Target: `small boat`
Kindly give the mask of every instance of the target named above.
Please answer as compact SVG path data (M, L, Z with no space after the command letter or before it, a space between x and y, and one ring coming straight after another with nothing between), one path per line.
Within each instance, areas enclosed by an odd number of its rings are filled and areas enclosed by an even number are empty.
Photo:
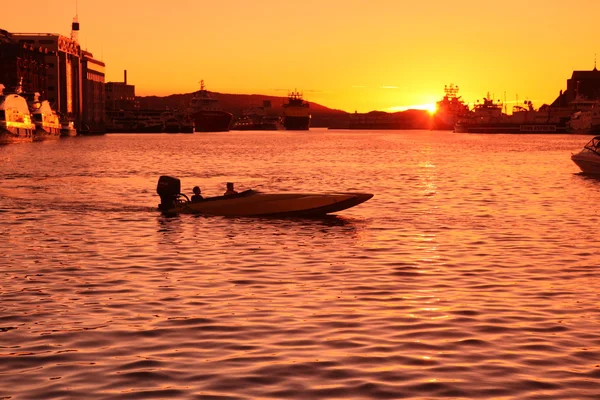
M49 101L45 100L40 100L40 93L38 92L26 94L30 108L32 119L36 127L33 136L33 141L41 141L59 139L61 135L61 131L62 125L58 115L51 107Z
M374 195L366 193L299 194L295 193L267 194L250 189L233 195L208 198L198 202L191 202L185 194L180 193L181 186L179 179L167 176L161 176L158 181L157 192L161 198L161 203L158 207L164 214L176 214L180 213L209 215L215 216L290 217L312 217L321 216L350 208L369 200Z
M0 144L4 144L24 142L32 142L34 133L36 128L32 121L30 111L26 99L19 94L21 94L20 85L14 93L3 93L4 85L0 84Z
M62 120L61 123L60 135L63 137L73 137L77 135L77 131L74 125L74 121L68 120Z
M600 136L596 136L588 142L580 152L575 154L572 154L571 158L574 163L581 169L583 173L592 174L600 174Z

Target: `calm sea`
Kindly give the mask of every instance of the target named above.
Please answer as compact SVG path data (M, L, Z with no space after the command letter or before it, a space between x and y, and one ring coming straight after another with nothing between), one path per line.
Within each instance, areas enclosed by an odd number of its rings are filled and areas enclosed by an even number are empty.
M474 135L424 131L388 132L313 130L309 133L255 132L182 135L107 135L0 147L0 399L397 399L401 398L512 399L600 399L600 257L598 249L600 181L581 175L569 157L590 139L586 136L548 135ZM320 219L268 219L189 216L163 217L157 211L156 181L162 173L179 177L188 196L197 184L206 196L221 195L230 180L240 189L252 188L268 192L364 191L376 194L370 201L333 217Z

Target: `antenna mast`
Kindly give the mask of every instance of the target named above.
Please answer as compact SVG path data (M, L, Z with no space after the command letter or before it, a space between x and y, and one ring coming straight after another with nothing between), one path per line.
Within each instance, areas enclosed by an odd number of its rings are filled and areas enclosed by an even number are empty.
M76 0L76 14L73 20L72 27L71 35L71 39L76 42L80 41L79 40L78 35L79 30L78 13L78 0Z

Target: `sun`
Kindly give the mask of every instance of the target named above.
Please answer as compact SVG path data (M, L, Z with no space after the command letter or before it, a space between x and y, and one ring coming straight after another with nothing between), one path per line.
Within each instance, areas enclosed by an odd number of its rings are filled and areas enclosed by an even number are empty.
M433 104L426 104L424 105L424 109L428 111L431 115L435 114L437 110L437 107L435 103L431 103Z

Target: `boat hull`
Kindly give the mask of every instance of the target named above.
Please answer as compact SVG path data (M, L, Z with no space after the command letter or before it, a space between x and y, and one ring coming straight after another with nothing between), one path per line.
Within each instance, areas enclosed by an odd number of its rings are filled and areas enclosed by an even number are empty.
M312 194L267 194L249 190L232 196L223 196L207 199L197 203L183 202L178 204L167 212L174 213L183 213L222 216L283 217L315 217L337 212L356 206L372 198L373 194L359 193Z
M74 128L66 128L62 127L60 131L60 136L63 137L72 137L77 136L77 130Z
M600 174L600 156L595 155L587 153L588 154L575 154L571 156L572 161L580 168L583 173L590 174Z
M311 116L285 116L283 123L285 130L309 130L310 126Z
M60 138L61 134L61 128L58 126L37 126L35 131L33 135L33 140L34 142L50 140L56 140Z
M33 142L33 135L34 129L25 128L9 127L0 127L0 144L22 143L29 142Z
M194 120L195 130L197 132L220 132L229 131L233 118L233 114L223 111L200 111L190 116Z

